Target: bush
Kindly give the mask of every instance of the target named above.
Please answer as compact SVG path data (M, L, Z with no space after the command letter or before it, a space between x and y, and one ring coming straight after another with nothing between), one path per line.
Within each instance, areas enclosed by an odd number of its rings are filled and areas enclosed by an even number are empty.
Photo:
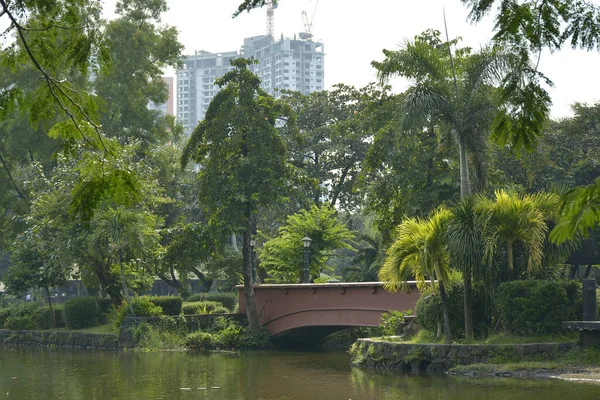
M211 350L216 348L214 334L206 332L194 332L186 337L186 341L185 342L187 347L190 348L205 350Z
M111 316L115 310L113 303L110 299L102 298L97 298L97 302L99 311L100 312L99 321L100 324L107 324L110 320Z
M135 297L131 299L132 303L132 307L136 317L156 317L162 315L163 311L161 307L156 305L151 301L149 297L145 296ZM126 301L123 301L122 305L118 308L117 313L115 324L118 328L121 326L126 316L130 316L130 311L129 306Z
M4 325L4 329L15 330L34 330L36 327L32 317L29 315L27 316L10 316L5 320Z
M525 281L514 281L504 283L499 287L496 302L499 317L503 327L507 333L518 335L547 335L561 332L561 322L568 320L581 320L582 308L582 297L581 286L578 282L568 281L556 281L550 282L531 280Z
M180 315L182 308L182 298L174 296L152 296L148 299L154 304L161 307L164 315Z
M88 296L84 297L76 297L67 301L64 306L64 317L66 325L69 329L80 329L92 327L99 325L102 318L99 305L99 298L95 297Z
M229 311L221 303L214 301L199 301L197 302L189 302L183 303L182 309L183 315L211 314L218 313L228 313Z
M417 320L423 329L433 332L436 332L438 328L438 323L443 323L443 318L440 295L437 293L423 296L418 301L416 307L416 314ZM450 321L450 327L453 336L457 336L464 335L464 303L463 286L459 283L453 283L446 287L446 291L448 303L448 310Z
M53 328L52 323L52 319L50 309L49 307L42 307L38 310L32 315L36 328L44 330ZM64 306L54 305L53 307L55 318L56 328L60 328L65 327L64 312Z
M224 306L230 310L233 310L238 303L238 294L233 292L229 293L209 292L204 293L197 293L190 296L187 300L188 302L209 301L215 301L220 303Z

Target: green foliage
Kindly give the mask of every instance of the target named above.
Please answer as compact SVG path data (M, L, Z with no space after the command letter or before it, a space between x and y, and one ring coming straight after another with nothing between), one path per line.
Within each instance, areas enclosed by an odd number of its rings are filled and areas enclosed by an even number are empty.
M192 333L186 337L186 344L189 348L193 348L205 350L212 350L216 349L223 350L239 350L262 349L267 348L270 344L270 335L269 331L265 329L261 329L256 333L252 333L248 328L241 326L236 322L224 317L219 317L216 322L212 332L196 332Z
M399 335L398 328L404 323L404 319L405 315L409 315L412 310L402 311L391 310L386 313L382 314L380 326L382 336L392 336Z
M227 308L232 309L238 304L239 299L237 293L228 293L210 292L205 293L196 293L192 295L186 299L187 302L212 301L220 303Z
M200 301L196 302L189 302L183 303L182 309L183 315L204 314L228 313L230 311L220 303L215 301Z
M95 297L76 297L67 301L64 306L64 317L66 325L69 329L78 329L94 327L107 320L107 304L105 300Z
M503 283L499 288L496 298L496 303L500 320L505 331L510 334L525 335L555 334L561 332L561 322L569 320L580 320L582 311L582 299L581 286L578 282L566 281L553 281L549 282L532 280L526 281L516 281Z
M398 228L398 238L387 251L387 258L379 274L380 279L384 282L386 289L395 291L406 286L406 282L414 277L424 287L425 279L430 279L434 290L433 280L434 276L441 281L446 281L449 277L449 254L444 235L445 225L452 214L449 209L439 208L426 219L408 218Z
M422 328L430 332L438 332L438 325L442 323L442 312L441 299L439 293L432 293L422 296L418 301L416 307L416 314L417 320ZM448 301L448 311L450 319L451 331L454 335L459 336L464 334L464 311L463 304L464 300L463 295L463 286L458 283L454 283L445 287Z
M163 309L152 302L150 297L146 296L139 296L131 299L131 306L136 317L157 317L163 315ZM129 307L125 301L123 304L117 309L117 313L115 321L115 327L120 328L126 316L132 316Z
M32 330L36 328L36 324L31 316L10 316L5 320L4 325L4 329L15 330Z
M547 221L552 221L557 215L562 204L559 196L551 193L541 192L531 195L522 195L514 191L499 190L495 192L495 199L491 200L482 196L478 198L475 210L479 215L484 243L484 259L491 265L499 244L504 244L507 250L508 258L508 267L511 272L514 268L513 246L518 242L526 248L528 254L527 269L528 273L535 273L541 271L544 252L544 247L548 231Z
M45 330L53 328L52 323L52 318L51 311L49 307L41 307L34 315L34 322L36 326L36 329L40 329ZM54 313L54 316L56 324L55 328L61 328L66 326L64 315L64 307L56 305L53 305L52 309Z
M162 308L164 315L179 315L182 310L182 304L183 300L179 297L173 296L152 296L148 298L153 304Z
M600 7L592 2L551 0L541 3L531 0L516 2L508 0L461 0L470 7L470 17L472 21L479 21L493 10L496 4L499 11L495 17L495 40L502 43L519 44L532 52L547 46L550 50L557 50L567 43L572 47L591 50L600 46L597 33L600 28L599 20L600 14ZM242 5L249 8L251 2L247 1Z
M325 205L321 207L314 206L309 210L302 210L298 213L288 217L285 225L280 228L278 236L266 242L260 255L261 266L269 272L272 281L279 283L296 283L301 276L303 268L303 249L302 238L308 235L312 240L310 247L310 274L313 279L317 279L322 271L328 269L327 262L333 250L342 249L352 249L353 240L355 235L338 219L336 210Z
M211 350L216 349L215 338L213 333L198 331L200 332L195 332L188 335L185 340L186 347L193 349L206 350Z
M320 205L323 198L328 198L332 207L351 211L360 206L362 199L359 176L363 169L363 162L366 157L371 141L379 125L375 119L381 103L388 105L389 87L371 84L361 88L356 88L342 84L335 84L329 90L314 92L306 96L298 92L284 91L281 100L288 104L297 115L297 125L299 132L282 130L288 148L290 163L294 165L300 193L295 199L299 206L308 202Z
M285 145L275 126L276 119L280 117L288 117L288 124L293 125L294 119L289 108L271 97L259 87L260 79L249 70L252 60L238 59L231 62L235 68L216 81L222 89L215 96L208 107L205 118L195 129L185 147L182 157L182 164L185 165L192 160L204 166L198 173L199 192L201 203L211 216L211 224L218 226L227 223L238 229L248 224L248 207L254 212L259 205L267 205L276 201L288 174Z

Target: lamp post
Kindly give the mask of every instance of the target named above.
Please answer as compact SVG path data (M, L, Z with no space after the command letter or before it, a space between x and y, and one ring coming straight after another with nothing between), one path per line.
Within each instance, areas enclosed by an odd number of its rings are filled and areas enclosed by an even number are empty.
M309 248L312 241L308 236L305 236L302 240L304 251L304 262L303 279L303 283L309 283L310 279L309 262L310 253L309 252Z
M256 284L256 273L255 256L255 252L256 240L253 236L250 240L251 257L251 261L252 273L253 284Z

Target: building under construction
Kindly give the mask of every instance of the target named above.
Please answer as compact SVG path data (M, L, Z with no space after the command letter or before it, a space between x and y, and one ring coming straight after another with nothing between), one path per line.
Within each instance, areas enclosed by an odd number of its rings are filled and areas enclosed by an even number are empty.
M315 42L311 33L312 23L305 22L305 31L292 38L281 37L276 40L273 36L273 8L270 6L267 12L267 34L244 39L242 50L217 53L198 51L193 55L186 56L183 61L184 67L177 71L177 121L184 126L185 131L188 135L204 117L211 100L220 89L213 82L231 69L230 61L238 57L253 58L260 62L253 66L253 70L261 79L261 86L266 92L275 97L280 97L280 90L291 90L307 94L324 89L324 43Z

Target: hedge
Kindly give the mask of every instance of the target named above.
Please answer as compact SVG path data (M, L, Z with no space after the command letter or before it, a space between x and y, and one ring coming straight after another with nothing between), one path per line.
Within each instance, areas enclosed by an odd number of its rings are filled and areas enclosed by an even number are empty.
M442 313L441 300L438 292L423 296L419 299L416 305L416 315L418 323L425 329L432 332L436 332L438 327L438 323L442 323L443 314ZM463 288L461 284L456 283L445 288L448 302L448 310L449 314L451 331L453 335L458 336L464 333L464 321Z
M149 296L149 300L154 304L161 307L164 315L180 315L182 308L182 298L174 296Z
M109 315L112 309L112 305L109 300L97 297L87 296L83 297L76 297L67 301L64 306L64 318L66 325L69 329L79 329L92 327L109 322L108 321Z
M44 330L52 328L52 321L49 307L36 303L22 303L16 304L9 307L0 309L0 328L11 329L26 329L24 328L14 328L18 326L25 326L29 329L39 329ZM56 327L60 328L65 326L63 314L63 307L60 305L53 305L56 321ZM10 318L14 318L8 324L6 323Z
M215 301L199 301L197 302L187 302L183 304L182 309L184 315L206 314L227 313L230 311L220 303Z
M452 336L463 336L465 331L464 322L464 292L462 282L452 282L446 289L450 321ZM415 312L417 320L422 327L427 330L433 332L437 332L438 322L442 323L442 314L440 294L438 293L422 296L417 303ZM476 335L485 335L492 325L491 318L492 310L488 306L489 302L480 290L472 290L473 327Z
M538 335L555 334L561 332L561 322L569 320L582 320L582 294L581 283L574 281L548 281L528 280L526 281L515 281L503 283L499 288L497 293L496 302L500 320L504 330L508 333L519 335Z
M53 328L52 325L52 320L51 313L49 307L42 307L33 314L32 317L36 327L36 329L40 329L44 330ZM53 305L53 309L55 317L56 328L60 328L65 327L64 312L64 307L59 305Z
M210 301L215 301L220 303L224 306L230 310L233 310L238 303L238 294L233 292L229 293L211 292L207 292L203 293L198 293L194 294L187 298L187 302Z

